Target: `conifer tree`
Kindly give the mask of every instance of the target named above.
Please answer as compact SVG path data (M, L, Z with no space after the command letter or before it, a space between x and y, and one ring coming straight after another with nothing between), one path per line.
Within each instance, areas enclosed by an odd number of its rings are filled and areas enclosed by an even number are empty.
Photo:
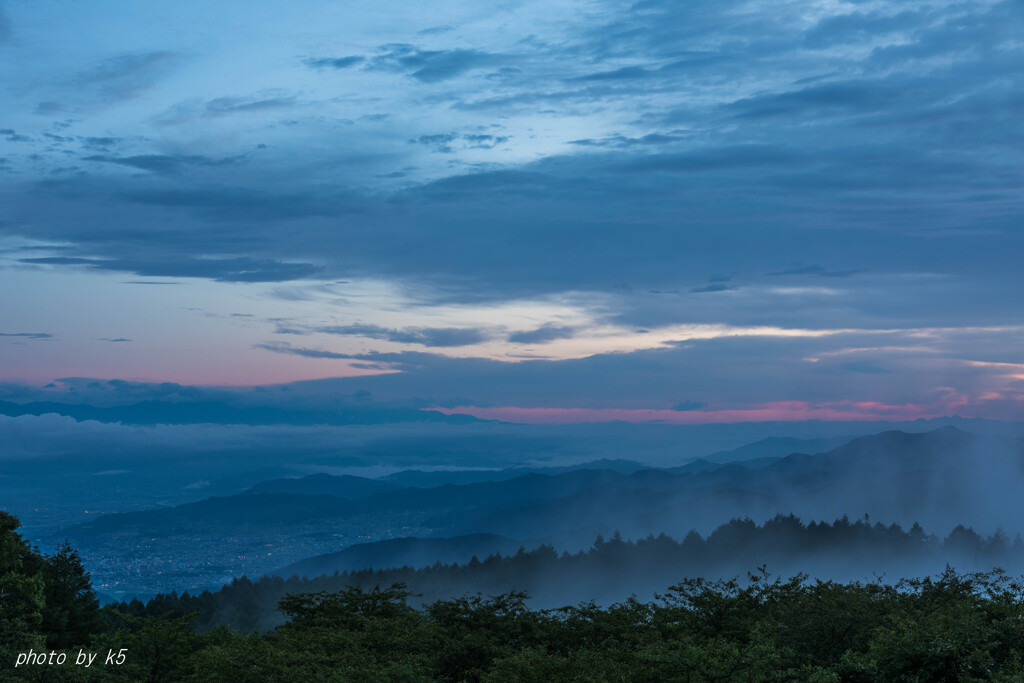
M56 553L48 557L43 571L45 603L42 613L42 630L46 633L47 647L58 650L87 644L90 636L102 630L103 625L99 610L99 601L92 587L89 575L83 567L79 553L66 539L58 548Z
M40 630L44 600L43 560L15 530L21 525L17 517L0 510L0 661L7 662L13 660L16 653L31 648L41 648L44 644Z

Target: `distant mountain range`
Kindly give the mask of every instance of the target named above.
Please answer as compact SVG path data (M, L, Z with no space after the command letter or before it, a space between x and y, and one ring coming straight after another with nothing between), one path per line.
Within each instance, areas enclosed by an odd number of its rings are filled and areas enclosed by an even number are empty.
M518 467L499 469L477 470L440 470L426 471L413 469L400 471L383 477L382 480L402 486L426 488L449 484L466 484L513 479L530 473L549 474L558 474L582 469L599 470L607 470L624 474L629 474L651 467L638 462L621 459L600 459L571 465L550 467Z
M360 562L403 561L467 560L472 554L489 554L496 543L549 542L560 548L578 548L590 543L597 534L620 530L628 539L661 532L680 538L693 528L705 532L735 517L770 518L778 513L795 514L804 519L864 518L908 524L917 521L943 534L962 522L986 530L1024 531L1024 509L1018 504L1024 489L1024 439L981 436L946 427L917 435L896 431L858 438L819 454L792 453L780 458L763 454L793 443L788 440L766 440L740 450L752 459L728 464L702 460L669 470L635 469L636 463L613 461L614 469L571 469L467 473L467 478L493 477L459 484L446 480L454 473L408 472L380 479L321 474L262 482L246 492L163 509L101 516L66 532L72 540L89 541L136 536L154 539L182 534L211 539L252 535L254 544L272 532L277 539L324 531L348 537L394 535L395 530L429 538L343 549L330 560L317 559L317 566L356 569Z
M251 494L282 493L315 496L330 496L354 499L361 498L378 493L400 489L400 485L385 480L345 475L338 476L320 473L298 478L281 478L258 483L242 494Z
M264 406L233 406L219 401L159 401L151 400L117 406L98 406L74 403L45 402L17 403L0 400L0 415L12 416L55 414L67 416L79 421L91 420L101 422L137 425L214 423L219 424L262 425L284 424L299 425L366 425L399 422L439 422L451 424L464 424L482 421L469 415L449 415L435 411L405 408L370 406L347 406L334 411L293 409Z
M746 464L769 461L781 458L793 453L818 453L827 451L849 442L854 437L843 437L802 439L786 437L768 437L735 449L716 452L706 457L705 460L716 463L742 462Z
M301 477L290 477L261 482L254 485L245 493L295 493L309 495L331 495L348 498L359 498L376 493L407 488L435 488L449 484L463 485L505 481L531 474L553 475L582 470L605 470L622 474L630 474L650 468L640 463L626 460L613 460L603 459L571 465L555 467L520 467L500 469L465 470L449 469L428 471L413 469L397 472L377 479L347 475L333 475L318 473ZM704 464L694 466L696 471L719 468L719 464L700 462ZM676 469L689 471L689 465Z
M445 564L465 561L475 556L482 559L495 554L507 555L523 547L523 543L515 539L493 534L474 534L450 538L401 538L354 545L340 551L310 558L279 569L273 573L285 577L294 575L309 576L375 568L407 567L419 568L440 562Z

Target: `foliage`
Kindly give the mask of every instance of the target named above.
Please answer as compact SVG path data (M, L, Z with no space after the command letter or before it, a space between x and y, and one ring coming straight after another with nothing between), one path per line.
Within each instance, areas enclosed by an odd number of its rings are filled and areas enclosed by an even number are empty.
M19 518L0 510L0 662L5 663L13 661L17 653L32 648L43 648L45 643L40 629L44 605L43 558L28 545L15 530L20 526Z
M85 571L78 552L66 541L58 547L56 553L46 558L42 574L44 585L44 606L42 610L42 631L47 634L46 646L51 649L64 649L88 642L90 636L101 631L103 627L99 609L99 601L91 584L89 574Z
M984 569L1002 565L1024 568L1024 545L1007 543L1000 531L988 539L960 526L944 541L929 535L916 524L907 532L898 525L871 524L868 520L802 523L797 517L780 515L759 525L748 519L736 519L719 527L706 538L693 531L680 542L663 534L627 541L617 532L608 541L599 537L589 550L559 555L549 544L508 556L496 555L463 563L345 572L311 578L268 576L254 581L242 576L215 592L159 595L148 603L121 604L118 609L139 616L172 613L178 616L198 612L194 627L202 633L221 625L243 633L272 630L284 621L277 602L289 594L345 591L350 586L370 587L404 583L417 595L410 598L415 607L424 607L435 601L468 594L497 595L526 590L532 597L532 606L552 607L570 602L594 599L607 603L624 600L632 593L648 588L646 597L686 576L716 578L742 575L752 567L766 565L779 574L827 575L846 572L846 578L868 575L879 567L889 567L894 576L920 573L925 565L938 572L950 559L974 558L960 568ZM835 584L821 589L821 601L840 601L848 598ZM826 633L860 626L847 624L837 615L838 622L821 624Z
M73 681L481 681L614 681L759 682L1024 681L1024 583L1001 571L962 573L949 568L937 575L890 584L811 580L802 573L787 579L769 574L764 566L740 579L681 578L651 602L631 598L602 607L591 601L552 609L534 609L523 591L470 595L432 601L417 609L410 602L417 597L403 583L367 588L354 583L335 591L288 592L277 603L284 623L265 633L196 628L200 615L167 609L157 615L146 611L189 604L174 594L150 602L104 608L105 631L87 633L68 626L76 620L47 617L47 596L57 596L52 607L82 605L80 617L91 612L91 590L73 550L65 545L49 559L32 550L16 533L17 519L1 516L0 563L4 579L5 657L26 646L43 648L60 638L79 642L102 659L89 669L69 665L11 670L7 659L0 680ZM628 556L628 543L615 536L593 552L611 548L620 562ZM248 604L263 592L258 583L239 579L232 588L248 591ZM121 664L101 664L104 653L126 653ZM729 529L733 536L750 541L749 525ZM546 551L541 557L549 568L563 560ZM839 525L844 534L856 524Z

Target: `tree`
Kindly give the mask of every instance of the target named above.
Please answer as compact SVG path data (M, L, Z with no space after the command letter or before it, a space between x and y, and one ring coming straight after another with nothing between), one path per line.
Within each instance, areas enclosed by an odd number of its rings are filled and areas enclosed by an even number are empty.
M20 522L16 516L0 510L0 661L6 662L13 661L17 652L45 646L40 631L44 601L43 558L29 546L15 530L20 527Z
M91 584L89 574L85 571L78 552L66 541L58 547L56 553L46 558L43 570L45 605L42 611L42 629L46 635L47 648L64 649L87 644L90 636L100 632L103 626L99 610L99 602Z

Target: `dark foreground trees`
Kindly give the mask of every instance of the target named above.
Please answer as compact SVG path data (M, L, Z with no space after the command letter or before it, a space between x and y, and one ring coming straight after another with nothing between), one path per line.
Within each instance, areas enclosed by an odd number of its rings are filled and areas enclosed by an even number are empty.
M5 676L22 653L60 650L87 642L104 628L98 600L77 552L66 541L52 556L45 556L29 546L16 530L20 526L18 518L0 510L0 676Z
M810 582L800 576L785 581L758 574L743 582L687 579L649 604L632 599L606 607L584 604L551 610L530 610L522 593L440 600L419 611L409 606L410 593L401 585L288 596L280 605L288 620L273 633L242 635L219 629L201 635L187 627L191 617L132 617L124 614L117 629L91 639L91 650L128 653L123 664L76 669L72 666L18 669L13 678L29 680L219 681L683 681L1024 681L1024 594L1021 584L999 573L962 575L950 570L936 578L908 580L896 586Z
M802 575L783 580L760 570L741 580L683 579L649 602L629 599L603 607L590 603L543 610L530 608L526 593L512 591L493 596L469 595L413 607L414 597L403 584L288 594L278 604L285 621L271 632L242 634L222 627L200 632L195 629L197 613L132 614L127 605L104 609L104 625L80 617L95 607L75 553L66 546L49 558L32 551L16 533L17 520L0 516L0 680L67 681L592 681L864 681L1024 681L1024 584L999 571L962 574L950 569L932 578L906 580L896 584L813 581ZM66 654L64 664L34 661L14 668L16 658L28 651ZM97 655L89 667L75 662L83 655ZM175 607L170 595L150 606ZM46 643L72 643L62 650Z
M530 610L522 593L437 601L420 611L409 606L410 593L401 585L288 596L280 605L289 620L272 634L243 636L218 630L201 636L179 629L176 667L144 680L325 681L836 681L1024 681L1024 592L1020 583L999 572L962 575L950 569L938 577L905 581L895 586L808 581L802 576L784 580L757 573L743 581L684 580L651 603L629 600L606 607L584 604L550 610ZM143 639L126 629L116 637L134 653ZM152 630L159 619L149 618L135 624ZM108 673L118 678L130 669Z
M40 629L44 604L44 586L42 573L45 562L39 554L34 552L15 530L21 525L16 517L0 510L0 662L12 661L16 654L23 649L45 646Z

